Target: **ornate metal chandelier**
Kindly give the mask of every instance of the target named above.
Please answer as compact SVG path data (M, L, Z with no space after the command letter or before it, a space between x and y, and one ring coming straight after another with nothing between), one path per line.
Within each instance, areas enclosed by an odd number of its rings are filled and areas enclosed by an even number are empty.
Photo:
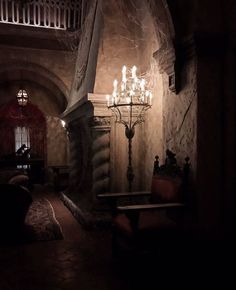
M114 80L113 85L113 91L112 95L107 95L107 104L108 108L112 110L116 117L116 122L125 125L125 134L128 139L128 159L127 177L129 184L129 191L132 192L132 182L134 178L133 170L132 165L132 139L135 133L135 126L140 123L144 122L144 114L152 105L152 92L147 89L147 84L145 78L138 78L136 73L138 69L134 65L131 70L128 70L126 66L123 66L122 71L122 79L119 85L118 80Z

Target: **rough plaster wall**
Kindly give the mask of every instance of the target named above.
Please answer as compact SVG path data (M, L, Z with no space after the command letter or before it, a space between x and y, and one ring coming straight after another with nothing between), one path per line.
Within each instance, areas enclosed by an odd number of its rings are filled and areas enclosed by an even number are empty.
M35 103L44 114L50 116L58 116L60 113L62 108L59 106L57 101L50 91L43 87L39 86L36 84L32 84L28 91L32 102Z
M104 15L104 29L99 51L95 89L95 93L111 94L113 87L113 79L121 79L121 70L123 65L130 67L136 65L138 69L137 74L143 76L149 82L148 85L153 93L153 105L151 109L147 111L144 124L135 126L135 135L132 141L132 164L135 177L133 183L133 190L138 190L146 188L150 188L150 181L152 173L154 156L157 154L162 155L162 77L159 73L154 59L152 54L159 48L153 20L148 9L144 1L138 1L134 3L138 9L135 18L126 19L128 14L124 15L111 5L110 10L106 6L103 11ZM125 135L125 129L123 125L115 123L112 118L111 127L111 187L112 191L127 191L128 185L126 175L128 160L128 141Z
M184 67L182 73L182 89L177 95L168 90L168 78L165 74L164 81L163 110L163 133L164 149L168 149L172 150L177 154L177 158L181 164L186 156L190 157L192 168L193 166L194 172L196 168L196 132L197 120L196 116L197 112L197 95L196 91L197 87L196 80L196 71L197 67L194 59Z
M155 60L153 60L153 77L155 81L153 85L153 104L151 109L146 112L145 122L142 126L143 130L142 138L144 146L141 149L141 164L140 168L143 173L142 176L143 187L146 189L150 189L151 181L153 170L153 163L157 154L161 163L163 160L163 121L162 117L163 101L163 76L159 73L155 64ZM145 156L145 158L142 157Z
M153 94L152 107L146 112L144 125L142 124L139 137L140 141L139 148L139 154L141 157L138 164L140 180L139 185L140 189L150 189L153 167L153 163L156 155L160 156L160 161L162 160L163 150L163 141L162 136L163 132L162 115L162 107L163 85L162 75L159 71L155 59L153 58L153 54L159 47L159 42L157 38L154 22L149 10L145 8L145 2L142 2L139 19L141 20L141 31L139 41L139 52L138 50L140 65L144 73L145 71L145 77L148 82L148 85Z
M47 128L47 165L50 166L56 166L67 165L68 163L68 153L67 149L68 145L68 141L65 129L62 126L59 118L50 116L46 116Z
M103 9L102 11L104 18L104 26L100 43L97 65L95 85L94 89L94 93L103 94L108 94L112 93L113 85L113 81L116 77L119 81L121 77L121 70L123 65L130 67L134 65L138 65L137 53L137 49L135 45L136 40L133 31L133 24L128 22L127 16L122 13L116 6L115 2L109 3L108 1L104 1Z

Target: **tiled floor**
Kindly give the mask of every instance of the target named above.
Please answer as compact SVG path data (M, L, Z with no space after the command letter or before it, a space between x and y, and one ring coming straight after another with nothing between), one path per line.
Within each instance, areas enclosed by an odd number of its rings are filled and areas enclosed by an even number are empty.
M48 193L46 196L50 201L55 211L56 217L62 228L64 236L64 240L51 241L47 242L40 242L19 246L0 246L0 290L102 290L167 289L169 285L188 286L193 284L201 286L203 279L206 286L206 279L212 283L223 276L217 272L223 273L218 269L226 268L227 264L222 264L219 259L219 255L212 255L211 259L205 259L207 255L200 255L197 263L189 257L185 260L180 255L177 261L170 260L165 258L161 261L156 257L142 260L138 258L132 261L112 258L111 251L111 236L109 230L99 228L88 231L84 230L54 193ZM216 270L212 276L210 269Z
M125 273L114 260L111 255L111 244L109 231L100 229L85 231L73 217L55 194L50 193L46 195L50 201L55 211L56 217L62 228L64 236L64 240L41 242L20 246L5 246L0 248L0 290L65 290L88 290L92 289L101 290L131 289L130 282Z

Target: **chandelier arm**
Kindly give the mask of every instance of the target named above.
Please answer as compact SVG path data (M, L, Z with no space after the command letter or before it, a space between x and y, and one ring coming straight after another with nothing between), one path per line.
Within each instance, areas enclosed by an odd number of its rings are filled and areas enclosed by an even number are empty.
M138 117L137 116L137 120L134 122L133 127L136 125L141 123L145 121L144 120L143 113L147 110L146 106L144 107L143 107Z
M110 108L114 113L116 117L115 123L116 122L122 124L126 127L127 125L127 121L126 123L123 119L122 121L122 117L120 109L119 110L118 106L112 106L114 107L110 107Z
M121 122L122 119L121 112L119 108L119 107L116 106L116 108L119 114L119 119Z
M143 120L137 120L133 123L132 128L133 128L138 124L143 123L145 121Z
M114 113L116 118L115 122L120 123L124 125L126 125L126 124L122 119L121 113L118 107L116 106L112 107L111 109Z
M116 111L114 108L110 108L113 112L115 115L115 119L116 117L115 122L119 122L118 119L117 109Z
M128 126L126 122L122 120L120 120L118 121L116 122L122 124L126 127L124 128L128 128Z

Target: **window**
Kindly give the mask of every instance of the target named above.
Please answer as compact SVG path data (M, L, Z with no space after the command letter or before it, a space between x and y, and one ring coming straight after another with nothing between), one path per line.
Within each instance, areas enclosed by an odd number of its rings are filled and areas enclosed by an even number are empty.
M30 141L29 132L29 128L25 127L16 127L15 130L15 152L24 144L25 144L27 148L30 148ZM30 165L19 165L18 163L17 168L20 169L29 169L30 167Z
M29 128L25 127L16 127L15 130L15 151L17 151L24 143L29 149L30 145Z

